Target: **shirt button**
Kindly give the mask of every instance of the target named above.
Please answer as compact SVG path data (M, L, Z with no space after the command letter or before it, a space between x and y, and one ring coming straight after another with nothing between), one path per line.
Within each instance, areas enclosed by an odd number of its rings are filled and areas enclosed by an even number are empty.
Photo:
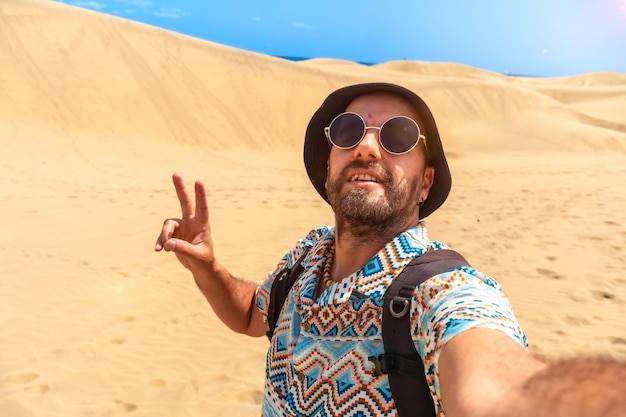
M302 324L302 328L305 332L309 332L310 330L310 324L306 322Z
M299 373L297 377L300 382L303 383L305 380L305 375L303 373Z

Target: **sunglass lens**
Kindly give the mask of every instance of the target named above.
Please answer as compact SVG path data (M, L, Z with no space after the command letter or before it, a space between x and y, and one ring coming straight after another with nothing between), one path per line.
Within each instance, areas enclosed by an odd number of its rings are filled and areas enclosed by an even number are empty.
M380 134L383 145L389 152L400 154L406 152L415 146L420 134L417 126L411 119L404 117L396 117L387 121L382 127Z
M329 132L330 138L334 145L343 148L350 148L356 145L360 141L364 134L365 125L362 119L357 114L351 113L344 113L339 116L331 123Z

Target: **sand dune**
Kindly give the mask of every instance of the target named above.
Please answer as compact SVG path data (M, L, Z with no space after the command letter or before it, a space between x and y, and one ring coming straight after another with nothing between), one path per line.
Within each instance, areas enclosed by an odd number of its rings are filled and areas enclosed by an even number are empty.
M231 334L217 321L191 279L172 256L154 253L152 247L163 218L179 214L169 178L177 170L190 181L202 177L208 185L217 254L234 274L259 282L290 246L313 226L332 222L331 212L309 184L301 160L302 139L309 117L327 93L342 85L371 80L394 81L415 89L426 99L438 120L456 184L447 204L428 220L431 236L463 252L471 263L497 278L506 290L537 354L553 358L581 354L626 358L626 122L626 74L600 73L545 79L506 76L458 64L399 61L372 66L327 59L293 62L243 51L52 2L32 0L2 0L0 6L0 138L2 142L0 208L4 221L0 252L0 416L186 416L259 415L266 341Z

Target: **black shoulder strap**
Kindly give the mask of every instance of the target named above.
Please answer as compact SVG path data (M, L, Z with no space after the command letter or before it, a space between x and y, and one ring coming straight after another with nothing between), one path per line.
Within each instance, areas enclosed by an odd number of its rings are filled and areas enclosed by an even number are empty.
M388 374L390 386L398 414L403 417L412 416L426 417L435 415L435 409L425 376L425 371L422 360L415 350L410 331L410 318L408 312L415 287L429 278L457 267L469 266L466 260L457 252L450 250L437 250L427 252L410 262L387 289L384 300L382 326L384 348L385 354L369 358L376 366L374 374L384 373ZM301 264L307 254L306 250L293 266L280 272L272 284L268 314L268 328L267 337L271 339L280 313L291 288L304 269Z
M411 336L410 325L410 303L416 286L434 276L455 268L469 265L462 255L452 250L436 250L427 252L411 261L398 276L386 291L384 300L382 326L384 349L385 353L379 356L370 358L376 366L375 372L388 373L389 383L399 416L417 416L421 417L435 416L435 409L425 375L425 371L421 357L417 353Z
M308 252L306 248L301 256L291 268L286 268L279 273L273 281L270 296L270 303L268 309L268 330L265 335L271 340L282 308L289 292L296 280L304 270L302 263Z

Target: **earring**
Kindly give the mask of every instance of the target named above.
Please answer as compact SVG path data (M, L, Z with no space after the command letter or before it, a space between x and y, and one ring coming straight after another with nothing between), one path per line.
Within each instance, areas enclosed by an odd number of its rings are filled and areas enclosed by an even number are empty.
M420 207L424 205L425 199L422 197L420 197L420 199L418 203L418 207L419 205Z

